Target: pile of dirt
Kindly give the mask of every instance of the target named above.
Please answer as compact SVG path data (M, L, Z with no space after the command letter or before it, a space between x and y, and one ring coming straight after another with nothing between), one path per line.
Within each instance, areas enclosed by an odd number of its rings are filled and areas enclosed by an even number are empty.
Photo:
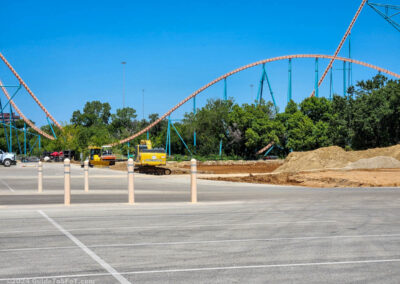
M397 145L389 147L383 148L378 148L361 151L346 151L339 147L335 146L321 148L313 151L303 152L291 152L282 166L278 168L275 172L297 172L314 170L335 169L343 168L361 159L366 159L381 156L391 157L400 161L400 145ZM390 165L392 162L389 162Z
M238 177L209 177L203 179L226 181L251 183L266 184L289 185L305 186L308 187L386 187L396 187L400 186L400 169L376 169L374 170L333 170L313 172L303 172L299 173L291 172L292 173L286 172L257 175L251 175Z
M378 156L371 158L361 159L355 162L351 163L342 169L350 170L353 169L385 169L390 168L388 169L400 168L400 161L392 157L382 156Z

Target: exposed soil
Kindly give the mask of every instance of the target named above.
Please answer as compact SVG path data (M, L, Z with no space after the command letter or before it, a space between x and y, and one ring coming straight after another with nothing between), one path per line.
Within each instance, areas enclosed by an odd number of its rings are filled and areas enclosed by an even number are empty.
M314 187L396 187L400 186L400 169L376 169L372 170L334 170L311 172L289 173L285 172L281 173L275 173L263 175L251 175L243 177L209 177L205 179L215 180L239 182L266 184L291 185Z
M198 173L211 174L218 174L255 173L270 173L277 169L284 162L281 160L272 160L268 161L215 161L199 162L197 169ZM183 162L168 162L166 167L172 170L172 174L190 174L190 161L185 161ZM110 167L111 169L116 170L126 171L127 166L126 162L117 162L116 165Z

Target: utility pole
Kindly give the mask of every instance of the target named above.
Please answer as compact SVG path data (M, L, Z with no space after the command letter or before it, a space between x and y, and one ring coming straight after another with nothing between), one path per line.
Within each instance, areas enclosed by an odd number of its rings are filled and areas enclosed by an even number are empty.
M124 109L125 107L125 67L126 63L127 62L123 61L121 63L123 67L123 90L122 105Z

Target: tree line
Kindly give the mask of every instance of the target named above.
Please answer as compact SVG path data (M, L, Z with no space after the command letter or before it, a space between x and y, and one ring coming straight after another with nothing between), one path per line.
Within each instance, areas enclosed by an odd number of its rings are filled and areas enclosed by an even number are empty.
M350 87L346 96L335 95L332 100L314 97L307 98L298 104L292 101L288 103L284 111L277 113L272 103L265 101L239 105L232 100L210 99L204 107L197 109L196 114L186 113L182 119L171 126L171 151L174 156L190 154L176 132L177 130L191 152L198 157L209 158L217 158L221 147L222 156L226 158L237 158L250 159L257 158L256 152L271 142L278 146L270 154L285 156L291 151L305 151L327 146L336 145L351 150L390 146L400 142L400 81L390 80L379 74L369 80L358 82L355 87ZM63 132L56 129L58 139L54 141L42 139L42 145L47 151L67 149L86 152L89 145L104 145L130 136L159 118L159 114L150 114L148 119L138 119L135 108L127 107L112 112L108 102L92 101L86 103L83 109L74 111L69 123L65 123ZM168 121L164 120L148 132L149 136L155 147L165 147ZM128 144L115 147L116 153L127 154ZM134 146L140 139L144 139L148 136L144 134L130 143L130 152L134 152ZM0 147L4 148L5 140L0 128ZM43 126L43 130L51 132L49 126ZM194 132L196 132L196 146L194 146Z

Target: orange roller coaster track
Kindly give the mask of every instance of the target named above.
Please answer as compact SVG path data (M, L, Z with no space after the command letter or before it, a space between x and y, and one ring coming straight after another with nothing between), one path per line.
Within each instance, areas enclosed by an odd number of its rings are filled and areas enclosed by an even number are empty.
M0 58L6 65L11 71L21 84L31 96L38 105L43 111L49 119L51 119L58 128L62 129L62 127L54 118L48 111L34 94L23 80L16 71L7 60L1 52L0 54Z
M318 58L336 60L353 63L373 69L400 79L400 75L383 68L357 60L329 55L311 54L301 54L297 55L290 55L271 58L259 61L243 66L221 76L210 82L191 94L168 111L162 116L148 126L136 133L129 137L112 144L110 146L114 146L128 142L143 134L152 128L166 118L172 113L179 108L188 101L196 96L208 88L220 81L235 74L247 69L260 65L272 62L290 59L303 58Z

